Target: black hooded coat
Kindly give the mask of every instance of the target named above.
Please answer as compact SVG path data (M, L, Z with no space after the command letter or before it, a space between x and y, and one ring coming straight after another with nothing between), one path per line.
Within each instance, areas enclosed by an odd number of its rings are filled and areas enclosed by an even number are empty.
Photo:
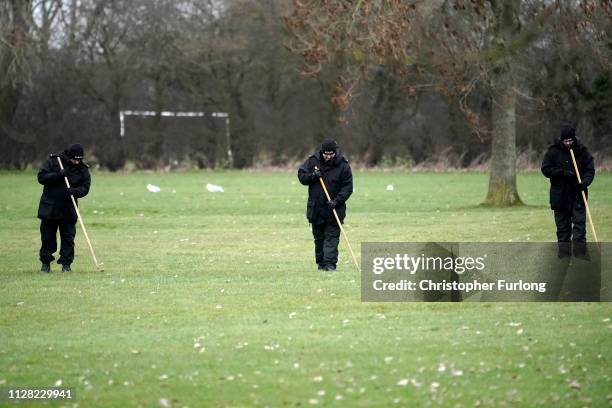
M576 199L579 199L580 191L576 175L570 176L566 176L567 172L575 172L570 153L561 140L557 139L548 149L544 157L541 168L542 173L550 180L550 205L552 210L568 210L572 208ZM593 158L586 147L576 139L572 147L583 184L588 187L593 181L595 174L595 170ZM584 192L588 197L588 189Z
M352 172L348 161L338 149L336 155L331 161L325 162L320 151L312 155L299 167L298 174L298 178L302 185L308 185L308 198L306 216L310 223L317 224L333 221L333 213L326 201L328 201L318 178L312 175L316 165L319 169L331 198L337 201L336 210L341 222L343 221L346 215L346 203L353 191L353 187Z
M49 220L56 220L68 223L75 223L77 220L77 215L72 203L63 177L60 172L60 167L56 156L50 156L43 164L38 173L38 182L44 186L38 209L38 218ZM62 153L60 158L64 167L67 171L66 177L67 177L73 192L76 201L88 194L91 182L90 174L87 165L81 162L76 165L70 162L66 154Z

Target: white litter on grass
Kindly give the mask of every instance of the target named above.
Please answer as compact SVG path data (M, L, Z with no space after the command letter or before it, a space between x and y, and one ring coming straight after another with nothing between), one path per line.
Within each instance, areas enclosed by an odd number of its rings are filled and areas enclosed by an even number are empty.
M161 191L161 188L155 185L149 184L147 184L146 187L148 191L153 193L157 193Z
M394 191L394 186L390 184L391 185L387 185L386 190L389 191Z
M224 192L224 188L221 186L216 185L208 183L207 185L206 183L206 189L210 192Z
M457 369L452 369L451 371L451 375L454 376L463 376L463 370ZM522 366L520 364L519 367L522 368L524 367L524 363Z

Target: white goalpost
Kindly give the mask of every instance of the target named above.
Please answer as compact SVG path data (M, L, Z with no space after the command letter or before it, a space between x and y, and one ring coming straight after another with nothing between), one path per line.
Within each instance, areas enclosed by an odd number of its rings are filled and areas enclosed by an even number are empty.
M163 117L203 117L207 116L207 112L183 112L163 111L159 112L151 111L144 111L122 110L119 112L120 126L120 136L123 138L125 134L125 116L136 116L147 117L159 115ZM231 146L230 123L230 118L228 113L224 112L213 112L208 114L212 117L225 118L226 132L226 144L228 161L231 168L233 164L233 156Z

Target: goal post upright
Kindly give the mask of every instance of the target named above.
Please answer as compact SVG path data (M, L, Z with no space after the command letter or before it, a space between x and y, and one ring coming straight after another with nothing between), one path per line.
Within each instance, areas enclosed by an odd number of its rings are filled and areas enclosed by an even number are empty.
M208 114L205 112L189 112L181 111L177 112L171 111L160 111L162 112L151 111L119 110L120 130L120 137L123 138L125 134L125 120L126 116L132 116L151 117L159 114L162 117L204 117ZM233 168L233 155L231 147L230 118L228 112L211 112L210 116L218 118L225 118L226 131L225 135L228 161L229 166Z
M228 113L222 112L213 112L211 116L216 117L225 118L226 128L226 143L228 160L229 168L233 167L233 154L231 148L230 122L230 118Z

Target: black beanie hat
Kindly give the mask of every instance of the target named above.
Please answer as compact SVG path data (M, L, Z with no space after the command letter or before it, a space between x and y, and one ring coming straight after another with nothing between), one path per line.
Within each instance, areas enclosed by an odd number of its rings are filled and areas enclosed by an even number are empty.
M331 139L326 139L322 142L321 147L321 152L327 152L331 151L335 152L338 148L338 146L335 140Z
M571 139L576 142L576 136L574 127L570 125L563 125L562 128L561 133L559 138L560 140Z
M66 151L66 155L71 159L78 160L82 160L84 157L84 151L82 145L78 144L72 144Z

